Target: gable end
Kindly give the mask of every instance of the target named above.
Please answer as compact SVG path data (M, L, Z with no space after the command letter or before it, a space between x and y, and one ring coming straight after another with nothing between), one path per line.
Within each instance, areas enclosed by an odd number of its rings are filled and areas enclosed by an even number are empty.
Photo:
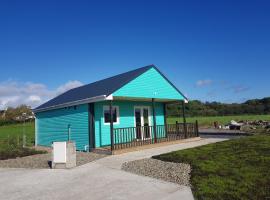
M126 97L147 98L167 99L176 100L185 100L187 99L160 71L154 66L153 66L145 72L140 75L132 80L128 83L117 90L112 94L112 96L117 97Z

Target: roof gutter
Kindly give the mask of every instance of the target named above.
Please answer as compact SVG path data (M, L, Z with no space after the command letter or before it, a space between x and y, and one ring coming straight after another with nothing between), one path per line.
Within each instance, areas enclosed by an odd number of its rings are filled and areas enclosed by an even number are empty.
M43 108L37 109L33 109L33 112L36 113L50 110L57 109L65 107L78 105L83 104L95 102L106 100L108 100L107 96L105 95L101 95L99 96L93 97L81 100L74 101L62 104L54 105L56 106L51 106ZM111 96L110 98L112 98Z

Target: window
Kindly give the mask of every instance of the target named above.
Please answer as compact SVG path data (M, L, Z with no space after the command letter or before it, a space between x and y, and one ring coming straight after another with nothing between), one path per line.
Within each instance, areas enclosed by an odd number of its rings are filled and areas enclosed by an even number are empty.
M110 124L110 110L109 106L104 106L103 110L104 116L104 124ZM115 124L119 124L119 108L118 106L114 106L112 107L113 117L113 123Z

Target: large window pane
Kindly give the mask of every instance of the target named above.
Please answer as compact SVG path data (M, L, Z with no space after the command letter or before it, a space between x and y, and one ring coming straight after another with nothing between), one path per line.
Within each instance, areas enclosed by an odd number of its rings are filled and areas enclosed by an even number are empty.
M104 122L106 123L110 123L110 111L107 107L105 110L104 108ZM116 107L113 107L113 122L116 123L117 121L117 111Z

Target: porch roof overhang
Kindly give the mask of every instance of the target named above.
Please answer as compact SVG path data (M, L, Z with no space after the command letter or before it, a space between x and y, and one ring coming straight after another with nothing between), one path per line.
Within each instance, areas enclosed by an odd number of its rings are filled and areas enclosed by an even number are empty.
M117 96L107 95L109 96L103 95L99 95L101 96L98 96L81 100L71 102L60 104L57 105L44 108L37 109L33 109L34 114L35 113L42 112L50 110L62 108L72 106L84 104L88 103L92 103L102 101L110 100L127 101L136 101L147 102L151 102L153 98L137 97L133 97ZM158 98L154 98L155 100L155 102L172 103L183 101L186 103L189 101L186 99L168 99Z
M174 99L166 98L168 99L162 98L154 98L154 97L152 98L148 97L150 98L142 97L132 97L118 96L114 96L110 98L110 100L114 100L125 101L123 100L130 101L138 101L147 102L151 102L153 98L155 101L155 102L172 103L176 102L183 101L186 103L188 103L188 100L186 99ZM109 100L108 98L107 100Z
M98 96L90 98L70 102L56 105L43 108L41 108L33 109L33 112L36 113L50 110L62 108L72 106L79 105L83 104L96 102L101 101L108 100L106 95L101 95L99 96Z

